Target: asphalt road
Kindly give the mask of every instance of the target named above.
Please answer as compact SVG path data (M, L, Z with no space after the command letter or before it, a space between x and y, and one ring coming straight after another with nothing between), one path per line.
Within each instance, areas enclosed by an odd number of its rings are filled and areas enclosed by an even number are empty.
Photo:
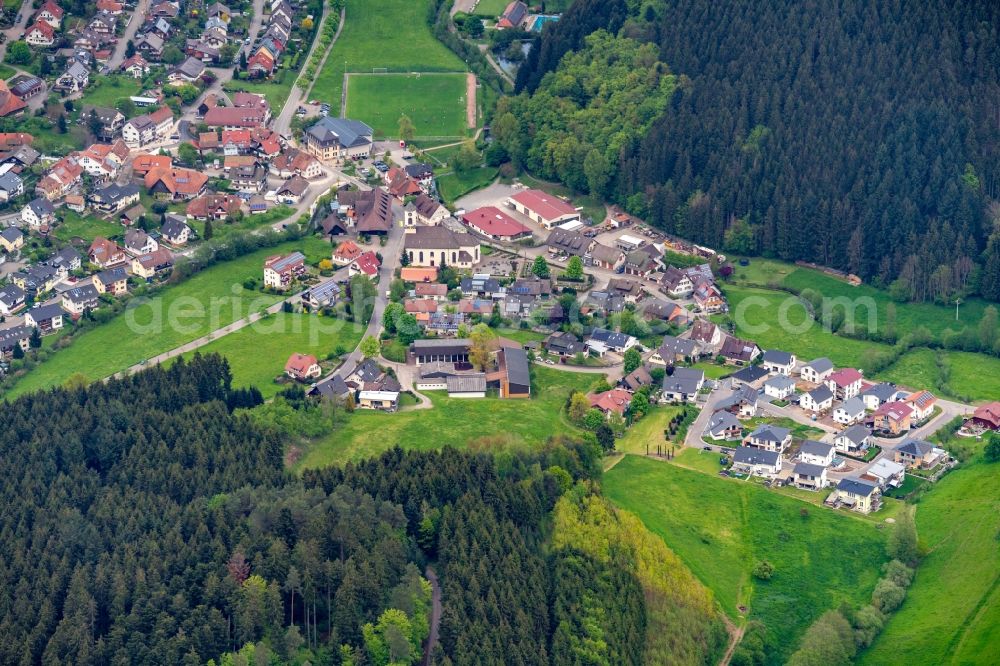
M123 33L119 38L112 55L107 65L110 71L115 72L124 61L127 45L134 40L136 34L150 8L151 0L140 0L132 13L128 23Z

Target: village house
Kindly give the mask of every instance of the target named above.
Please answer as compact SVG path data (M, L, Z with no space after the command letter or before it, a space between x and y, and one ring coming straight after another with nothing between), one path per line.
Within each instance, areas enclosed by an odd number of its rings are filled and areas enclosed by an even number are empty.
M18 346L24 351L29 350L29 344L32 333L32 328L27 326L16 326L11 328L0 331L0 358L11 358L13 355L14 347Z
M832 409L834 398L833 392L825 385L821 385L812 390L802 394L799 404L804 409L818 414Z
M661 279L661 283L668 294L673 297L678 298L682 298L691 294L694 290L694 284L690 277L687 273L676 267L672 266L668 266Z
M337 266L345 266L351 264L362 254L363 250L352 240L348 240L339 244L333 251L331 259L332 263Z
M59 279L58 272L52 267L41 264L37 264L25 268L10 275L10 280L16 285L26 292L26 297L33 299L52 290Z
M702 353L710 353L719 347L722 341L722 332L720 328L710 321L706 319L697 319L692 326L688 337L696 342L706 351Z
M890 402L897 400L900 392L895 384L887 383L881 383L870 386L862 391L860 395L865 404L866 409L871 410L876 410L884 404Z
M836 398L842 400L847 400L856 396L860 393L862 381L862 376L860 372L853 368L844 368L831 373L825 378L824 382L834 393Z
M614 388L603 392L594 394L587 395L591 407L599 410L607 417L614 413L623 417L631 404L632 394L623 389L618 388Z
M99 293L92 282L86 282L64 292L63 291L61 303L63 308L70 314L72 319L76 320L85 313L86 310L96 308L99 303Z
M64 324L63 318L66 313L59 304L51 304L47 305L39 305L24 312L24 323L26 326L38 328L40 333L44 336L57 331L63 328Z
M728 411L720 410L713 414L706 429L705 434L715 441L728 440L733 440L739 438L742 432L742 424L735 416Z
M746 385L752 386L754 388L760 388L762 381L769 376L767 371L760 366L754 365L744 367L730 376L731 383L734 388L740 387Z
M309 182L300 176L296 175L286 181L276 190L275 194L277 202L289 205L294 205L298 203L301 197L305 194L309 187Z
M141 79L150 73L150 65L141 54L137 53L125 60L121 66L121 70L136 79Z
M796 385L793 379L784 375L776 375L766 380L763 386L765 395L778 400L787 400L795 395Z
M526 4L520 0L514 0L508 4L498 20L496 26L498 30L511 29L520 29L526 27L529 17L529 10Z
M340 285L334 280L331 279L309 289L302 294L302 302L307 306L314 309L318 309L328 307L332 307L338 300L342 292Z
M796 487L809 490L820 490L824 488L828 485L827 471L826 467L805 462L799 462L794 465L792 475L792 479Z
M571 256L578 256L582 258L587 255L594 242L589 238L578 232L560 228L557 228L552 230L545 241L551 252L562 253Z
M73 156L68 156L57 161L39 181L35 189L35 193L51 201L63 196L80 183L83 172L83 168Z
M357 409L369 409L392 412L396 411L398 407L398 402L399 392L393 391L373 391L361 390L358 395Z
M761 424L744 439L744 444L770 451L782 452L791 445L792 438L790 429L768 424Z
M24 244L24 235L17 227L6 227L0 234L0 247L8 254L16 252L22 248Z
M66 94L71 94L79 92L86 88L89 83L90 72L87 67L77 61L68 66L66 70L57 78L53 87L54 90Z
M909 430L911 426L912 408L903 402L896 401L882 404L873 414L871 422L874 429L894 435L900 434Z
M44 263L56 269L60 279L65 279L72 271L80 269L82 265L82 260L80 255L72 246L66 246L48 258Z
M117 296L127 293L128 289L128 275L124 267L119 266L114 268L110 268L93 275L92 279L93 285L99 294L109 294L113 296Z
M725 299L721 291L713 284L703 283L696 286L695 290L692 296L695 304L702 313L711 314L725 311L727 307Z
M451 213L438 201L424 193L420 193L410 202L404 206L404 226L409 227L419 225L434 226L442 223Z
M31 228L36 229L44 225L50 225L56 221L55 208L49 200L44 198L36 198L30 202L21 210L21 220Z
M83 116L89 119L92 115L96 120L99 125L98 138L104 141L112 141L119 137L124 127L126 119L124 115L116 109L105 107L93 107L89 108L84 107ZM128 155L128 148L125 144L124 157L121 158L122 163ZM119 157L121 153L116 153ZM88 164L84 164L86 169Z
M12 171L8 171L0 175L0 201L7 202L19 196L24 193L24 189L23 180L17 174Z
M895 488L901 486L905 478L905 465L890 460L886 458L880 458L872 464L869 468L860 478L866 481L873 481L878 484L879 488L883 491L889 488Z
M643 366L639 366L634 370L623 377L619 382L620 386L633 393L644 386L650 386L654 383L651 375L647 368Z
M933 412L937 399L933 394L925 390L920 390L906 397L903 402L908 405L913 409L912 419L917 422L921 422L930 417Z
M27 28L24 34L24 41L31 46L45 48L55 45L55 31L51 25L42 21L38 21Z
M164 106L151 113L140 115L126 121L122 128L122 139L130 149L140 148L146 145L166 140L173 133L173 113L168 106Z
M144 175L144 185L148 192L155 197L162 200L185 200L194 198L203 193L208 181L208 176L198 171L176 167L174 168L155 168Z
M698 349L697 345L694 341L673 336L665 335L661 344L648 359L650 363L658 365L672 365L679 362L689 362L696 358Z
M754 342L740 339L729 335L726 339L719 353L724 358L726 365L743 365L752 363L760 354L760 349Z
M125 233L124 242L124 250L130 255L135 257L152 252L160 247L158 242L143 231L139 229L130 229Z
M293 353L289 358L285 365L285 374L289 377L300 382L308 382L321 376L322 370L315 356L298 353Z
M836 449L833 445L813 440L804 440L800 447L799 454L799 461L826 467L832 465Z
M350 119L325 116L307 129L303 136L305 150L319 159L338 162L348 159L367 158L371 151L374 132L371 127L362 122Z
M772 349L763 352L762 357L761 364L769 373L790 376L796 365L796 359L795 355L787 352Z
M994 401L977 407L970 418L963 424L968 428L981 429L987 431L993 431L1000 432L1000 402Z
M56 30L60 29L61 25L61 21L64 15L64 10L53 0L46 0L39 9L34 17L36 21L43 22Z
M543 343L543 347L548 353L557 355L561 358L572 357L579 353L584 353L586 349L583 343L573 334L569 332L556 332L547 337Z
M568 222L580 220L580 213L573 207L561 199L537 189L528 189L517 193L508 198L507 203L510 207L542 226L546 231Z
M759 395L757 390L751 386L745 384L736 391L716 404L717 409L728 411L732 413L740 419L747 419L755 417L758 411Z
M381 263L375 253L371 251L366 251L359 255L349 266L349 275L351 276L359 274L363 274L373 280L378 281L378 274Z
M642 306L642 313L645 319L649 321L659 320L668 322L680 326L686 325L687 321L686 311L679 306L671 302L665 302L653 299L647 299Z
M305 256L299 252L294 252L288 255L275 255L267 258L264 265L263 278L264 286L274 289L283 291L288 289L292 282L306 273Z
M160 229L161 238L171 245L179 247L185 245L191 238L192 234L192 230L180 217L173 214L168 214L165 219Z
M140 188L135 184L120 185L113 183L102 188L93 190L88 196L88 201L95 210L108 214L113 214L129 207L139 202L140 198Z
M849 454L856 454L867 449L871 442L872 431L864 425L859 424L855 424L842 431L835 436L834 443L837 450Z
M834 367L832 361L824 356L813 360L802 367L800 373L801 378L806 381L817 384L825 381L828 376L832 373Z
M26 295L23 289L14 284L10 284L0 287L0 315L8 316L22 308L25 304Z
M768 478L774 478L780 473L783 460L782 456L779 452L766 450L754 447L738 446L733 453L733 471Z
M457 233L443 226L417 227L407 228L404 235L404 248L411 266L439 266L446 265L458 268L471 268L480 261L480 245L473 235L466 233Z
M927 441L912 438L908 438L894 450L894 458L895 462L902 464L909 468L922 468L931 467L943 456L943 451Z
M115 243L105 238L98 236L94 240L90 246L88 252L88 261L101 269L108 268L125 263L126 260L125 251Z
M865 514L877 511L881 504L881 493L877 485L855 478L844 478L838 483L836 491L828 498L827 502L833 502L835 506L839 504L846 506L852 510Z
M661 402L694 402L704 383L704 371L694 368L676 367L671 374L666 374L661 383Z
M209 193L195 198L188 202L185 212L187 218L201 221L210 220L225 220L242 212L245 206L244 200L233 194L223 194Z
M603 356L607 351L611 351L620 354L635 346L639 342L635 337L622 333L612 331L602 328L594 328L591 333L585 344L591 352L599 356Z
M866 413L864 403L861 398L856 396L842 402L835 407L833 413L833 420L838 423L844 425L850 425L864 419Z
M590 246L584 258L589 265L607 270L616 270L624 264L625 260L625 254L620 249L607 246L599 243L593 242ZM563 230L554 230L554 234L558 231Z

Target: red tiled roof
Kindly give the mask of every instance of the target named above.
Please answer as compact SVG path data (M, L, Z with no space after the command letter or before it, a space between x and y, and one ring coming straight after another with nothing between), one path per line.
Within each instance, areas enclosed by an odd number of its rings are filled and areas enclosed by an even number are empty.
M162 181L170 193L179 193L183 195L191 195L199 193L207 182L208 176L200 172L188 169L176 168L166 168L158 167L149 171L144 178L144 184L147 190L152 188L158 182Z
M159 168L165 168L169 169L172 165L172 161L170 157L166 156L147 154L140 154L135 157L133 161L133 172L144 175L154 169Z
M362 254L362 250L353 241L349 240L341 243L334 251L334 256L347 261L352 261Z
M285 367L286 372L292 372L299 375L305 375L311 367L317 364L317 360L315 356L311 355L306 355L298 353L294 353L289 357Z
M362 254L355 259L354 263L357 268L369 276L373 276L377 274L380 264L380 263L375 253L368 251Z
M515 237L531 231L528 227L524 225L494 206L485 206L464 214L462 219L465 223L478 229L484 234L501 237Z
M627 409L631 400L631 394L625 390L616 388L597 394L592 394L587 396L590 402L591 406L606 412L613 411L623 415Z
M407 313L435 313L438 309L438 305L436 301L432 299L406 299L404 302L404 308Z
M911 415L913 410L908 404L896 401L883 403L874 413L875 416L888 416L896 420L904 418Z
M995 428L1000 428L1000 402L995 401L981 406L976 409L973 414L973 418L989 423Z
M536 213L546 220L554 219L566 215L574 215L577 211L571 206L557 197L535 189L528 189L514 195L510 198Z
M844 368L831 374L827 378L828 382L832 381L838 386L845 387L863 379L860 372L853 368Z

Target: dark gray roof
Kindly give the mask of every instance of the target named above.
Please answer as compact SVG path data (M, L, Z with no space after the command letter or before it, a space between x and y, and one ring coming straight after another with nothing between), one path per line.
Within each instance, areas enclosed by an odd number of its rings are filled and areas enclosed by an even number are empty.
M309 391L310 395L317 395L329 399L334 399L346 395L350 390L343 378L338 375L335 375L328 380L318 383Z
M836 409L844 409L849 414L856 414L860 412L864 412L865 408L863 400L859 397L853 397L839 404Z
M696 393L704 380L704 375L703 371L697 369L680 367L675 369L672 375L664 376L662 384L662 391L667 392L682 393L690 395Z
M837 490L847 492L857 495L864 496L868 496L876 490L876 486L860 479L844 478L837 484Z
M161 234L165 236L173 238L181 234L185 228L191 229L187 224L179 219L168 216L161 227Z
M64 315L65 313L61 306L57 303L37 306L29 310L26 314L30 313L32 317L36 322L53 318L59 316Z
M376 362L371 359L366 359L359 365L355 369L351 374L353 375L357 375L360 380L364 382L368 382L373 381L382 375L382 371Z
M470 347L470 340L466 338L456 338L452 339L433 339L417 340L412 343L412 348L416 351L434 351L460 349L467 352Z
M770 386L781 389L790 387L794 387L796 383L795 380L788 376L779 374L772 377L765 381L765 386Z
M811 368L817 372L822 373L833 369L833 363L829 358L821 357L813 360L804 366Z
M697 349L697 343L691 340L679 338L669 335L665 335L659 349L661 356L682 356L687 357L694 356Z
M74 288L63 293L63 296L76 303L84 303L92 301L99 297L96 287L92 284L85 284Z
M790 353L778 350L768 350L763 353L762 358L764 362L782 365L790 365L792 361L792 354Z
M107 285L128 278L127 273L124 267L116 267L97 273L95 277L103 283Z
M837 435L843 437L854 443L859 444L872 435L872 431L870 429L860 424L854 424Z
M28 207L31 209L40 217L54 214L55 210L54 206L49 200L42 198L37 198L28 203Z
M928 442L919 439L907 438L897 449L897 451L917 456L923 456L930 452L934 447L934 445Z
M505 347L503 350L505 365L509 382L520 385L526 386L530 386L530 377L529 364L526 353L523 349L511 347Z
M12 192L23 186L23 181L19 176L11 171L8 171L0 176L0 189L8 192Z
M590 335L590 339L598 341L617 348L626 346L630 337L623 333L615 332L601 328L594 328Z
M751 405L756 405L758 401L758 391L747 385L743 385L740 389L727 398L724 399L717 403L716 407L719 409L728 409L744 402Z
M879 383L865 390L861 395L868 395L876 397L881 403L889 400L899 391L895 384L888 383Z
M807 393L818 403L821 403L834 397L834 396L830 389L825 385L821 385Z
M307 132L318 141L325 142L337 141L342 147L352 147L368 143L373 133L372 128L362 122L349 119L326 116L310 127Z
M727 411L718 411L713 414L708 426L708 431L714 433L734 427L742 428L742 424L737 418Z
M744 382L751 383L759 380L767 376L768 372L763 367L751 365L753 366L748 366L732 374L732 378Z
M404 249L429 249L436 250L449 249L458 249L478 245L478 241L474 239L472 234L455 232L443 226L431 226L427 227L416 227L404 234Z
M759 464L772 466L778 463L780 459L780 454L775 451L769 451L753 447L740 446L736 448L733 457L735 463L754 465Z
M822 475L825 469L823 466L809 463L799 462L795 464L793 471L795 475L801 475L818 477Z
M580 233L563 229L557 227L551 231L546 241L546 244L574 255L581 256L585 254L592 241Z
M17 341L23 340L29 338L33 332L33 327L23 326L19 326L0 331L0 349L8 349Z
M0 288L0 301L10 306L24 300L25 293L21 288L14 284L8 284Z
M800 447L800 453L819 456L827 456L834 447L832 445L813 440L805 440Z
M0 237L1 237L9 242L13 242L20 238L23 238L23 234L18 228L14 227L7 227L0 233Z
M791 429L765 424L761 424L750 435L751 438L781 444L791 434Z

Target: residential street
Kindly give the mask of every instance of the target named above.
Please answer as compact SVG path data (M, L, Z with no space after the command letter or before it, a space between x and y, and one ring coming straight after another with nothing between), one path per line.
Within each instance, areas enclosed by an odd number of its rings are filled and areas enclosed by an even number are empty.
M108 62L107 66L111 72L116 71L125 60L125 54L128 44L133 41L138 30L144 22L144 18L150 9L151 0L139 0L122 35L118 39L112 56Z
M33 0L23 0L16 19L13 25L2 32L7 37L0 45L0 62L4 61L8 45L11 42L20 39L34 10L33 9Z

